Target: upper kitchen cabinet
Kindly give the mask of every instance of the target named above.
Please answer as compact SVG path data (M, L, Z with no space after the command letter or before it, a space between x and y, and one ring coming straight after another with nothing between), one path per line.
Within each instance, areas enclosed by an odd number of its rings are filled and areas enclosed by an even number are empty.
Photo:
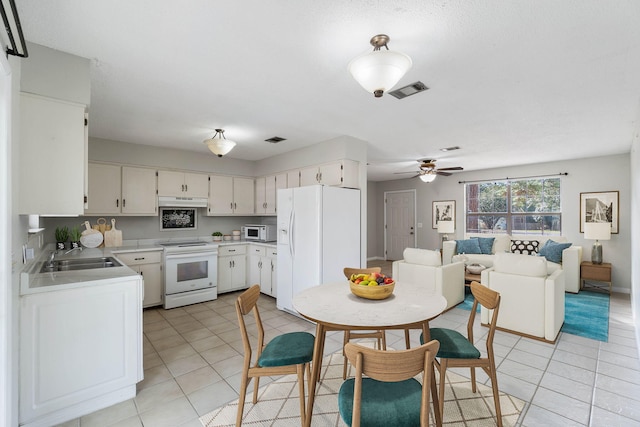
M89 177L88 206L84 214L103 215L109 214L116 215L128 215L153 216L157 215L156 173L155 169L96 163L89 163L88 173Z
M158 173L158 196L188 197L197 197L208 198L208 175L204 174L161 170Z
M209 198L208 202L207 215L211 216L220 215L250 215L254 214L254 179L250 178L235 177L215 175L209 176Z
M20 94L20 120L19 213L57 216L64 215L83 215L85 210L87 154L87 124L84 105L25 93Z
M287 179L287 188L295 188L300 186L300 173L299 169L294 171L290 171L286 173Z
M305 186L319 184L351 188L359 188L359 162L346 159L301 169L299 175L300 179L299 186Z
M287 188L287 173L268 176L255 179L255 192L256 196L255 209L256 214L276 215L276 194L278 189Z

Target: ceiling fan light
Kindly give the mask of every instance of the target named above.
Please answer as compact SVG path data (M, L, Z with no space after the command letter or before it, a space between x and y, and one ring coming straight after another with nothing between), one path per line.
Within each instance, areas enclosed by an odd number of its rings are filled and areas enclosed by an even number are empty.
M437 175L434 173L423 173L425 174L422 174L418 177L424 182L425 182L429 183L434 181Z
M216 134L211 138L203 141L207 146L211 152L220 157L229 153L236 145L236 143L230 140L227 140L224 136L224 130L220 129L216 129Z
M387 37L376 45L374 39L381 36L375 36L371 43L375 48L374 50L361 55L353 59L348 65L348 69L352 76L363 88L377 97L381 97L383 93L388 91L393 88L404 75L412 66L412 59L407 55L400 52L388 50L386 46ZM385 47L385 50L380 49L381 45Z

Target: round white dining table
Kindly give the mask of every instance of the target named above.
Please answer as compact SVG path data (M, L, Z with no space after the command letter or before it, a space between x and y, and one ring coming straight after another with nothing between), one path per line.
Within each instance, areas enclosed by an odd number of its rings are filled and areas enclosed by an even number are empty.
M316 323L316 336L310 381L316 382L319 378L326 335L326 331L339 330L367 330L421 328L425 336L429 337L428 320L438 316L446 307L446 299L425 284L396 282L393 294L384 300L371 300L358 297L351 292L349 282L345 281L323 284L306 289L293 297L293 306L300 315ZM316 387L309 387L309 396L305 419L305 426L309 427L311 423ZM438 405L434 403L437 424L441 426L441 414L437 412ZM435 382L431 386L433 398L437 400Z

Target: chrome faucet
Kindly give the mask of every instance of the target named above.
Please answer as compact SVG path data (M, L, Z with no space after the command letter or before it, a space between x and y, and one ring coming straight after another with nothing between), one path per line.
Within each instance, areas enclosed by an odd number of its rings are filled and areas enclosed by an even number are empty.
M83 247L82 246L79 246L75 247L65 252L65 254L68 254L76 250L82 251L83 249Z
M57 252L58 251L52 251L49 257L48 263L51 267L53 265L55 256Z

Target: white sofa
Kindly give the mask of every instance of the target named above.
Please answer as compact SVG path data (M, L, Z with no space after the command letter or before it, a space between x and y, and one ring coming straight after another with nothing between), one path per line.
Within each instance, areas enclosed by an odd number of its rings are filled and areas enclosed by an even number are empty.
M464 298L464 263L458 262L442 266L440 251L436 251L416 248L406 248L403 253L404 259L392 262L392 277L401 284L403 282L420 283L430 287L447 299L447 309L448 309L462 302Z
M500 293L501 299L497 323L497 327L551 342L555 341L564 321L565 309L565 272L560 268L549 274L547 272L547 260L543 257L509 253L497 253L494 259L494 266L481 272L481 280L482 284ZM483 324L488 324L490 317L490 310L481 307L481 320Z
M496 253L510 252L511 244L511 240L537 240L541 249L548 239L561 243L567 242L566 238L562 236L509 235L505 234L482 234L470 233L465 236L465 240L474 237L491 237L495 238L493 245L491 254L465 254L467 264L476 263L489 267L493 266ZM580 264L582 260L582 246L573 245L568 248L564 249L562 253L562 263L547 262L548 272L551 273L561 268L565 273L565 291L574 293L578 293L580 289ZM456 240L443 241L442 261L444 265L451 263L453 258L456 254Z

